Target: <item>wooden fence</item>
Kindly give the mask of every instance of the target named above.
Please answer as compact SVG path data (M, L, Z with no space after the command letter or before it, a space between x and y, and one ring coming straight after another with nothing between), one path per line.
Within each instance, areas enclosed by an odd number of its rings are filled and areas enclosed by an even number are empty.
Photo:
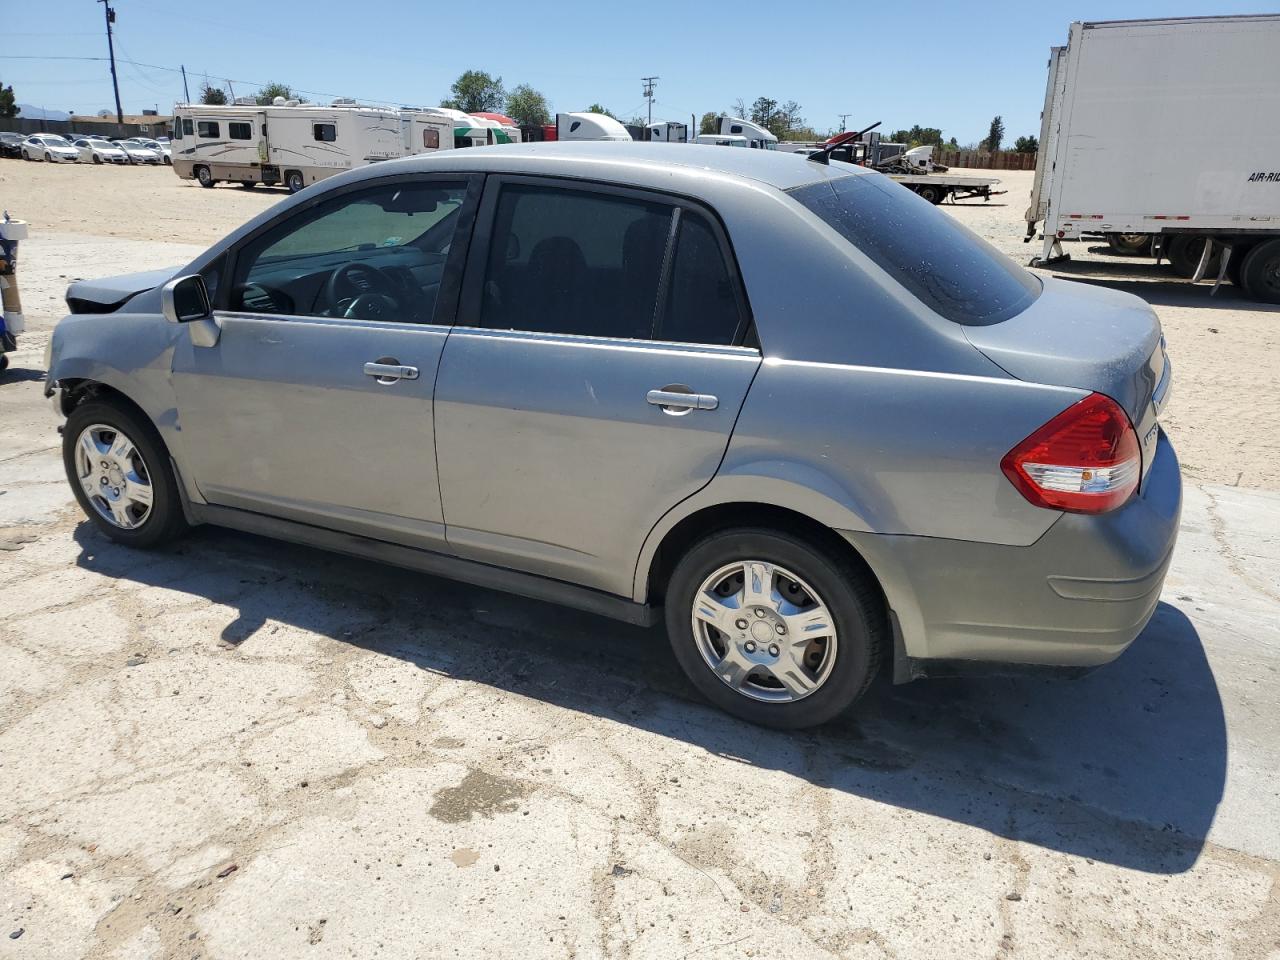
M1035 170L1037 153L1020 153L1012 151L1001 151L994 153L971 151L943 151L935 150L933 158L935 162L950 167L1016 170Z

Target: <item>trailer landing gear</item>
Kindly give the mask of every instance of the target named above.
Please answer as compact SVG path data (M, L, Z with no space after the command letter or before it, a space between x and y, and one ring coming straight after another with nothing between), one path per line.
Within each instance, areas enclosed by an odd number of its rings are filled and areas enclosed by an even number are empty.
M1034 257L1029 261L1028 266L1035 267L1045 267L1060 262L1071 260L1070 255L1064 252L1059 238L1053 235L1045 237L1045 245L1042 255L1038 257Z

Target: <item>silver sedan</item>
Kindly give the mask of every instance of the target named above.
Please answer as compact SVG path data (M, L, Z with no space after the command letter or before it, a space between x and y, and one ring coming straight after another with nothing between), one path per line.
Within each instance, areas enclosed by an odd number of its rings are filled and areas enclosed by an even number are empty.
M1156 315L1134 296L1032 275L888 178L855 167L783 154L664 144L551 143L451 151L373 165L332 178L274 206L180 270L73 283L50 349L48 392L63 417L66 475L85 513L110 539L139 548L158 545L203 522L338 550L644 624L664 620L678 661L705 697L750 722L796 728L828 721L858 698L883 668L896 682L962 670L1098 666L1120 655L1152 615L1172 553L1182 497L1177 460L1158 423L1172 377Z

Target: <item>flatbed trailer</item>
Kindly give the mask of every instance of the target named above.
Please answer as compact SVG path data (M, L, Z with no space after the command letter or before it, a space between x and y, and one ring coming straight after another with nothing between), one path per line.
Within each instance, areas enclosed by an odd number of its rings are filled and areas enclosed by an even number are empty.
M1000 195L1008 191L991 189L1002 182L996 178L986 178L941 174L887 174L892 179L915 192L924 199L934 204L938 204L949 198L953 200L960 200L981 197L985 202L993 196Z

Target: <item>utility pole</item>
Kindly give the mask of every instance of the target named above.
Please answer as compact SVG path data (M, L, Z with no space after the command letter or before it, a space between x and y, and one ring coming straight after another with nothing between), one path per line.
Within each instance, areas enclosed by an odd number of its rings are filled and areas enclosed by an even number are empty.
M185 70L185 65L180 65L184 87L184 94L185 102L189 104L191 102L187 82L187 78Z
M652 105L654 97L653 93L656 81L661 78L656 76L641 78L644 85L643 93L648 103L648 123L652 123Z
M115 21L115 11L110 5L109 0L97 0L104 4L104 13L109 50L110 66L112 78L118 124L123 124L123 117L120 100L112 37L112 25Z
M839 115L840 119L840 132L845 132L847 129L847 121L851 114L844 113Z

